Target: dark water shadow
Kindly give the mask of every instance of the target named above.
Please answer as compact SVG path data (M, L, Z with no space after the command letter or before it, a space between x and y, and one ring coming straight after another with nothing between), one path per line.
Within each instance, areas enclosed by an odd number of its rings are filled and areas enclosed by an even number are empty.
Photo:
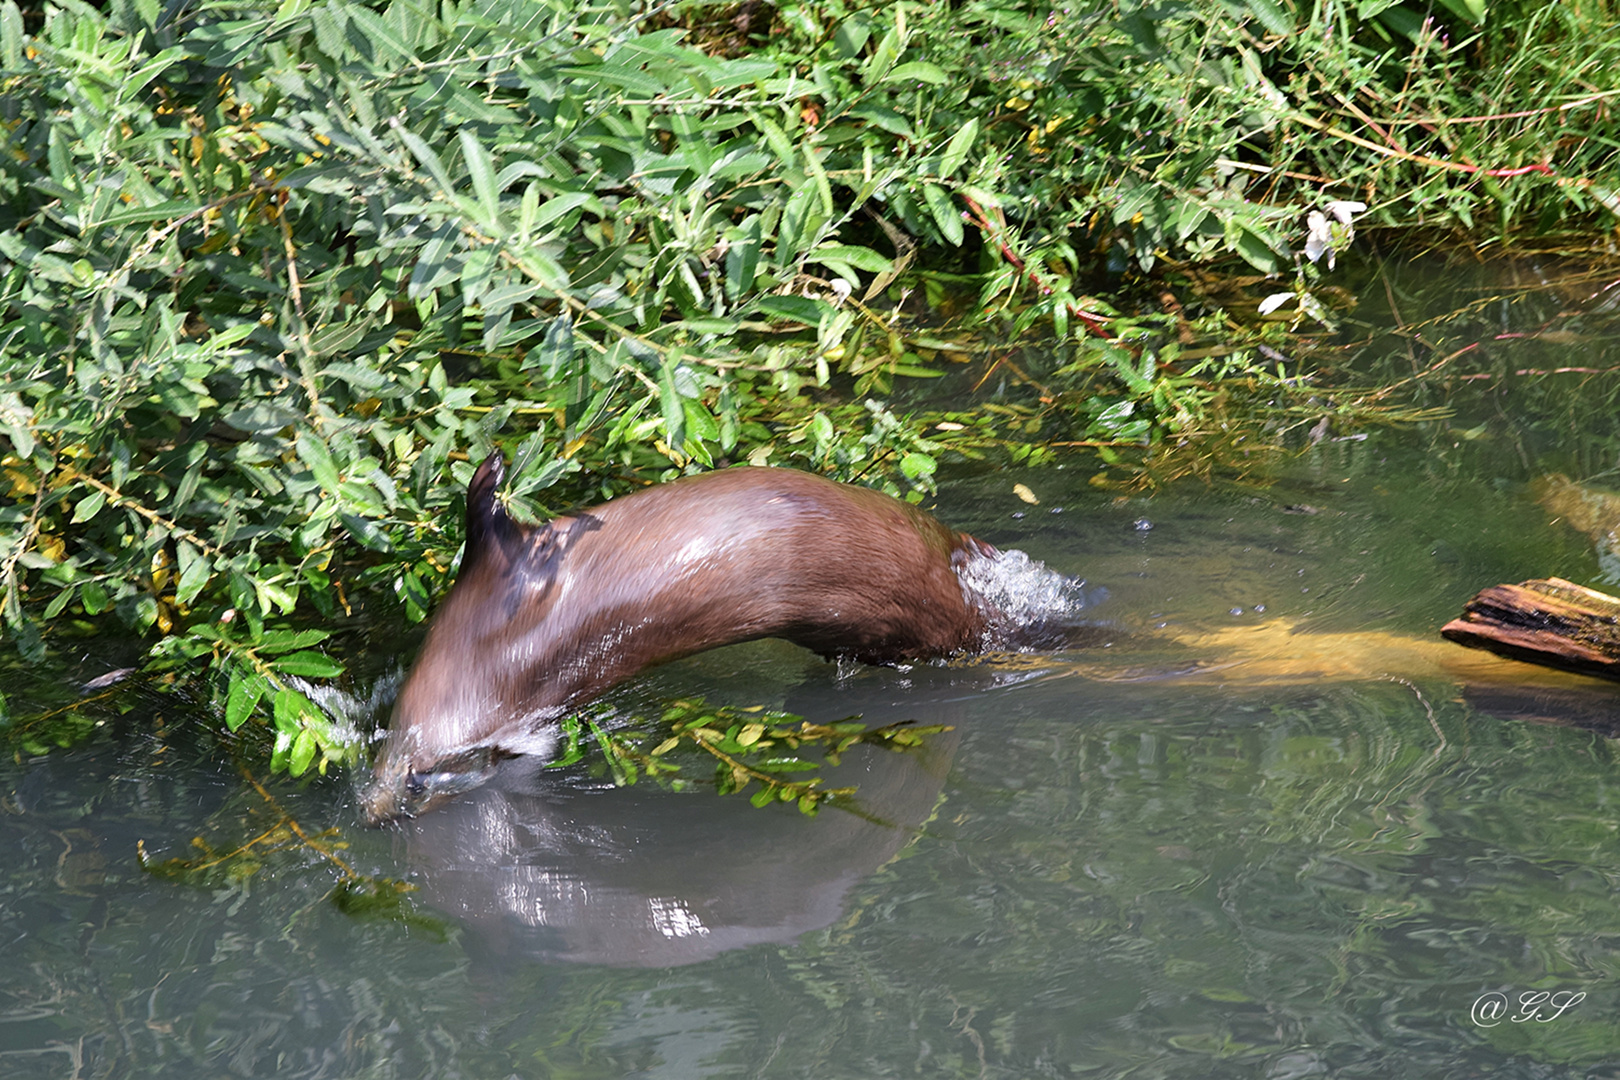
M1610 739L1620 738L1620 686L1596 679L1587 679L1571 676L1572 685L1565 687L1494 685L1464 685L1463 698L1474 712L1509 722L1525 722L1583 729Z

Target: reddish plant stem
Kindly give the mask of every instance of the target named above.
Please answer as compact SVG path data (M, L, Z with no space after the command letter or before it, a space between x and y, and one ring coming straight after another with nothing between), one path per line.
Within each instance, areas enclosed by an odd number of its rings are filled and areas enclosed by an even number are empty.
M1006 239L1004 226L992 224L983 208L970 196L963 194L962 198L969 208L971 220L995 243L1005 259L1037 288L1043 296L1050 295L1054 290L1042 278L1037 269L1030 267L1010 246ZM1105 339L1112 339L1116 336L1108 330L1101 316L1086 311L1074 302L1066 305L1071 316L1084 324L1094 334Z

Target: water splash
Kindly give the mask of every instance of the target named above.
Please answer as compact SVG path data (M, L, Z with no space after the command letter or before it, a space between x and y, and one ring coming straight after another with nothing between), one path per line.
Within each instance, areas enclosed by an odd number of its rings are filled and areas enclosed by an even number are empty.
M316 684L297 677L285 676L286 681L323 711L331 723L335 732L346 740L363 744L382 740L386 734L382 724L405 679L406 672L401 666L377 678L368 688L350 690L329 684Z
M995 613L985 644L988 650L1025 650L1047 648L1064 641L1067 630L1088 623L1085 613L1108 598L1105 587L1087 587L1085 580L1061 574L1018 550L1005 550L973 557L959 572L961 582L970 595Z

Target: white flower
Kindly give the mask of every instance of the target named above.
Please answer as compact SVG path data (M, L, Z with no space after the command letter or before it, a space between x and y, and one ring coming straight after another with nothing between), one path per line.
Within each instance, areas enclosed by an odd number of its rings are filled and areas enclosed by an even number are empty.
M1367 209L1367 205L1357 201L1349 201L1336 200L1326 203L1325 210L1346 225L1351 225L1354 215L1363 212Z
M1327 254L1330 270L1335 264L1335 255L1330 227L1327 218L1320 210L1311 210L1307 218L1307 239L1304 249L1305 256L1313 263L1319 261L1323 254Z
M1348 248L1354 237L1353 216L1368 209L1366 204L1356 201L1334 200L1325 204L1326 213L1320 210L1311 210L1307 217L1307 239L1304 250L1305 256L1313 262L1318 261L1326 253L1329 270L1335 267L1336 252ZM1337 227L1329 221L1328 214L1338 221Z

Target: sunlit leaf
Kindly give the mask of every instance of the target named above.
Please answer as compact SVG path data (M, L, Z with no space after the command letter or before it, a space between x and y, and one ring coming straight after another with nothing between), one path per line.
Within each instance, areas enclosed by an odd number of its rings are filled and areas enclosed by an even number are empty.
M944 178L949 178L960 169L970 151L979 131L979 123L977 118L970 118L950 139L942 156L938 174Z
M342 665L321 653L309 651L303 651L280 657L271 663L271 667L278 672L302 677L331 678L341 675L344 669Z
M918 81L936 85L946 85L951 81L946 72L934 64L926 61L911 61L896 66L889 70L884 78L884 82Z
M268 688L265 681L255 673L236 669L231 672L225 712L225 720L228 730L237 731L256 708Z
M106 494L99 490L93 490L79 501L70 520L75 524L83 523L93 519L106 503Z

